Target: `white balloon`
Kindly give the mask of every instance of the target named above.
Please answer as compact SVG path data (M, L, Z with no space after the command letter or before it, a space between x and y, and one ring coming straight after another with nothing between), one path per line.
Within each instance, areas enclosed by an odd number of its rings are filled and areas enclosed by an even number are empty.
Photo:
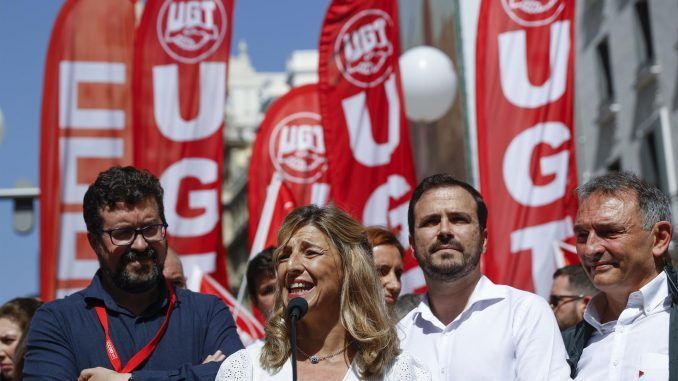
M433 122L445 115L454 102L457 90L457 78L453 64L449 57L438 49L428 46L419 46L410 49L399 58L402 86L405 99L406 113L409 120L417 122Z

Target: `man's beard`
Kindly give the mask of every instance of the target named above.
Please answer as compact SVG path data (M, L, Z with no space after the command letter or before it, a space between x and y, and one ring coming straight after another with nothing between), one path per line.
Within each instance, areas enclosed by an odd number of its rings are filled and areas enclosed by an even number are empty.
M129 293L141 293L149 290L159 284L162 272L162 268L157 262L157 251L150 247L142 252L138 252L129 250L121 256L113 273L106 267L102 265L102 267L110 279L116 287ZM138 273L132 273L126 270L128 264L136 260L148 258L154 259L150 265L144 265Z
M480 261L481 248L480 244L476 247L471 249L475 252L469 252L462 243L453 238L445 239L438 238L427 250L427 255L423 258L419 255L414 254L423 272L429 277L435 280L442 281L455 281L464 277L475 270L478 266ZM444 245L450 246L461 254L454 255L454 259L450 258L440 261L435 262L432 255ZM443 254L451 256L453 254ZM436 255L441 257L441 254Z

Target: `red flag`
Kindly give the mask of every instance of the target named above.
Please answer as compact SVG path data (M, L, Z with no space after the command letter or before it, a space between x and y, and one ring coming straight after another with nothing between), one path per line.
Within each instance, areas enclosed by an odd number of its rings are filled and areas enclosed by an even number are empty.
M88 185L95 180L98 173L113 165L129 165L132 157L131 122L131 68L134 33L134 3L130 1L69 0L63 6L56 20L52 33L45 68L40 151L40 197L41 281L40 291L43 301L74 292L86 286L100 265L87 241L85 224L82 215L82 200Z
M199 268L195 267L190 275L187 283L190 289L197 292L214 295L222 299L229 308L236 324L237 329L241 339L246 346L258 339L264 338L264 328L260 321L255 317L241 304L237 301L235 297L212 277L201 272Z
M277 233L285 216L295 207L308 204L325 205L329 194L327 158L318 101L317 85L313 84L295 88L277 100L270 108L261 124L254 143L248 181L248 207L250 219L249 233L252 244L251 253L255 254L267 247L276 245Z
M331 3L324 20L319 49L319 69L321 114L324 126L328 161L330 169L331 200L367 225L381 225L397 231L402 244L408 248L407 210L409 200L416 183L400 82L397 2L388 0L336 0ZM406 258L403 280L403 294L424 286L423 275L410 253Z
M134 104L135 140L134 161L136 166L148 169L159 177L165 192L165 213L169 225L168 230L170 245L181 257L187 269L196 265L206 272L216 272L216 278L226 284L226 273L221 231L221 193L223 154L223 121L226 91L226 78L230 46L232 2L228 0L199 1L195 0L148 0L138 29L134 61Z
M485 1L481 4L478 26L476 65L476 90L480 184L489 209L489 233L488 252L484 258L484 272L495 281L548 295L555 266L554 243L573 237L572 221L578 206L573 190L577 186L573 121L575 0L552 1L547 4L521 2Z

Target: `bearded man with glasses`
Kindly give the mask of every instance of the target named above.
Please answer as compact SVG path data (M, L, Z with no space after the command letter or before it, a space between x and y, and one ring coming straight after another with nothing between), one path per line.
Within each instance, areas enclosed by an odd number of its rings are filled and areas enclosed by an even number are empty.
M243 348L228 308L218 298L176 288L162 277L163 267L168 251L162 189L157 178L150 173L131 167L114 167L101 173L87 191L84 198L83 213L88 232L88 242L96 254L100 267L89 286L83 290L65 298L47 304L37 312L29 330L23 380L134 380L214 380L221 361L227 356Z

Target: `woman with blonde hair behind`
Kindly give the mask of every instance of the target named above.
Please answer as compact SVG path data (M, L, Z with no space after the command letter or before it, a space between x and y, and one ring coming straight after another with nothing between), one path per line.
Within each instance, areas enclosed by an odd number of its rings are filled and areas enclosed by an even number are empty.
M428 371L411 355L401 352L397 335L388 313L382 289L374 271L370 248L364 227L344 212L335 207L302 206L294 210L284 220L278 235L278 248L274 255L277 285L275 308L266 328L266 337L263 346L252 346L227 358L221 366L216 381L235 380L291 380L292 374L290 335L290 323L286 315L288 301L299 296L308 302L308 312L298 323L298 336L297 367L299 380L431 380Z

